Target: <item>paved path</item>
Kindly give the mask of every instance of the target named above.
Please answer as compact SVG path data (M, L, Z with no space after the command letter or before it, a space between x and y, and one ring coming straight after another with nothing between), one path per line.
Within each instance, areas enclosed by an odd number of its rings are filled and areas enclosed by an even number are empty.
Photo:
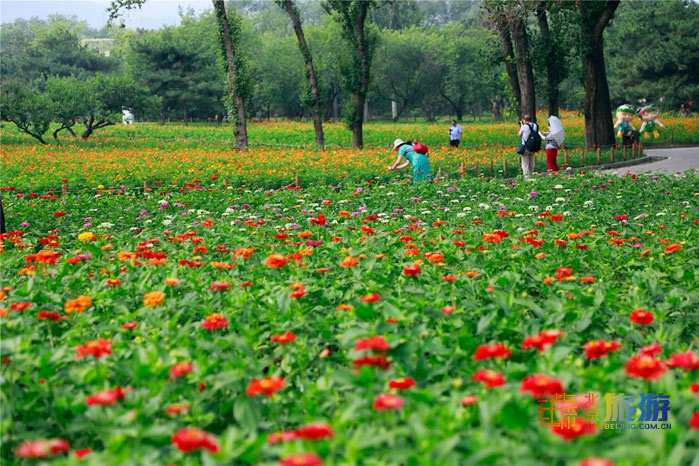
M684 147L682 148L670 148L648 149L644 151L648 157L655 160L651 162L634 165L603 170L606 174L614 172L621 176L628 174L659 173L669 174L680 173L690 170L699 170L699 147Z

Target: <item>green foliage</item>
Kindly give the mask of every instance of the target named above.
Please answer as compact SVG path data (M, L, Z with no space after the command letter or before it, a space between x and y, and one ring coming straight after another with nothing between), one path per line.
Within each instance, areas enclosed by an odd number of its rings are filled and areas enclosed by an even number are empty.
M36 87L36 83L30 83L8 80L2 83L0 90L0 119L13 123L20 131L33 137L43 144L47 144L43 138L54 118L54 112L53 105L47 104Z

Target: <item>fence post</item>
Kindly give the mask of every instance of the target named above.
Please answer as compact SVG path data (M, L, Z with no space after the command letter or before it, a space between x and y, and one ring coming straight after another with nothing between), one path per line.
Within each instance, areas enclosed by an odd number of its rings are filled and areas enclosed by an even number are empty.
M597 149L597 162L599 166L601 163L601 149L599 146Z
M568 155L567 148L565 148L563 149L564 157L564 161L566 165L569 165Z
M295 185L297 189L300 188L300 181L298 173L295 178Z
M62 195L68 195L68 188L67 184L62 184Z
M461 177L464 177L465 173L465 166L463 162L460 165L460 169L459 173Z
M610 150L610 161L612 162L616 161L614 159L614 151L615 147L613 145Z
M479 175L479 164L477 160L475 163L475 176L478 177Z
M623 146L623 160L626 160L627 158L627 146Z
M506 159L503 159L503 176L507 177L507 163Z

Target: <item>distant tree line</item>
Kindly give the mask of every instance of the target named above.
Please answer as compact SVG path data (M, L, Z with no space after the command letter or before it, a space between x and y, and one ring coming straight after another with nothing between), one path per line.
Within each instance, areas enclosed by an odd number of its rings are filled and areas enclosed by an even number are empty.
M243 126L246 119L315 118L317 146L323 146L322 121L344 120L353 132L354 146L362 147L361 129L365 119L439 119L512 118L541 109L555 115L561 107L585 112L587 143L603 145L609 142L613 108L622 103L655 103L663 112L696 106L699 95L699 4L690 0L600 0L571 2L559 0L436 0L432 1L328 0L240 0L227 4L214 0L210 11L199 14L183 10L181 24L154 30L131 30L120 26L117 13L112 24L98 31L72 17L56 15L45 21L34 19L3 24L0 33L0 116L44 143L50 126L55 139L62 134L86 138L103 126L120 123L122 107L129 107L140 121L235 121ZM110 38L114 43L107 56L82 43L84 39ZM147 0L119 0L113 8L135 8ZM235 127L238 148L247 145L244 127Z

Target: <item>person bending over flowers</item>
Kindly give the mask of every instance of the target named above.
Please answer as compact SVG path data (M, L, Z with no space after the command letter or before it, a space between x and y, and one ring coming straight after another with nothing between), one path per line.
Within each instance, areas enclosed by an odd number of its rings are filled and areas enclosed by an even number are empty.
M405 168L410 164L413 169L413 184L422 181L429 181L431 177L430 165L429 160L425 155L414 151L410 141L405 142L399 138L394 141L393 151L399 152L397 158L393 165L387 167L388 170L393 170Z

